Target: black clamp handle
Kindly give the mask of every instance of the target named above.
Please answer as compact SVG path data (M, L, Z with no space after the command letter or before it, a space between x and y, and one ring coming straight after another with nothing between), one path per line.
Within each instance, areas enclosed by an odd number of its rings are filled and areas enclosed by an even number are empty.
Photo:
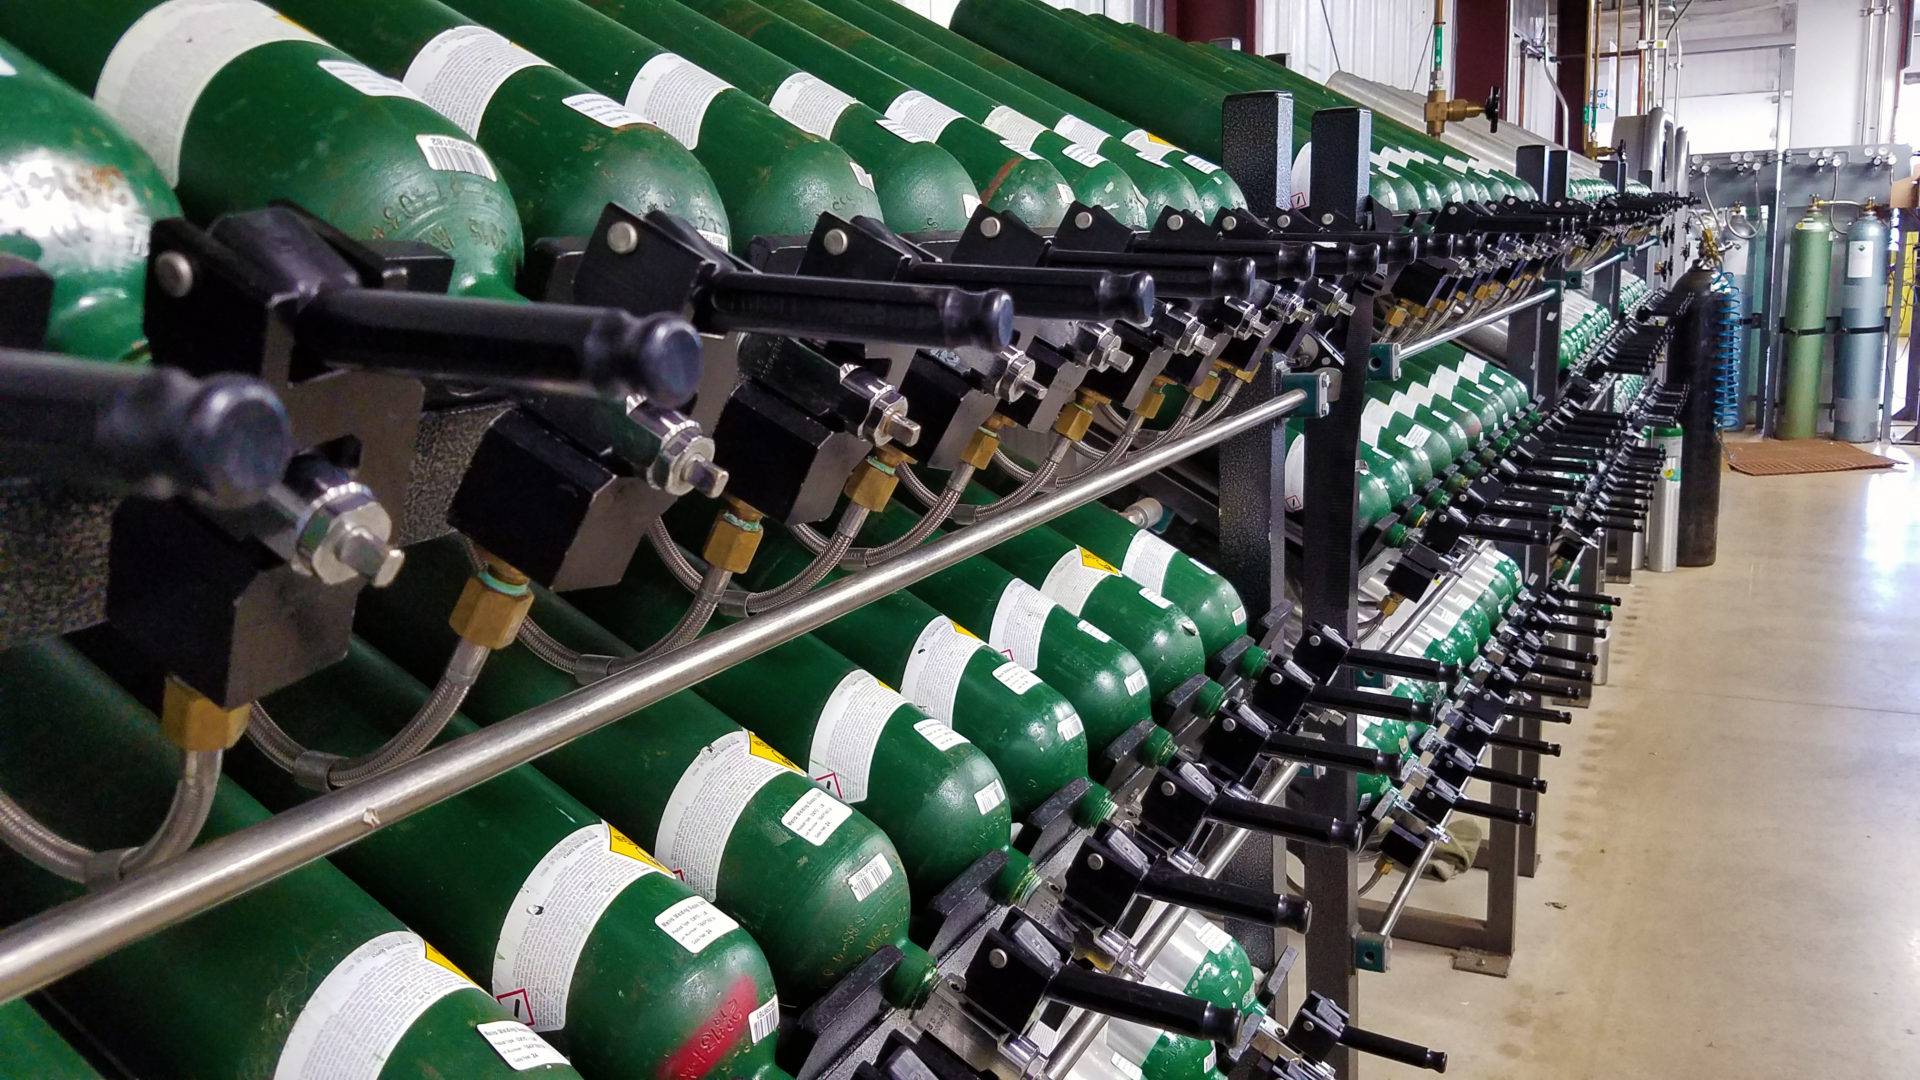
M1150 319L1156 300L1156 283L1151 273L1046 267L998 267L988 265L924 261L910 265L905 279L920 284L941 285L980 290L999 289L1010 295L1017 316L1115 321L1139 325Z
M1418 1068L1444 1073L1447 1065L1446 1053L1356 1027L1350 1024L1348 1013L1319 991L1309 991L1282 1041L1305 1058L1325 1064L1337 1047L1344 1047Z
M292 424L279 398L260 380L238 375L190 376L177 369L136 367L35 352L0 350L0 471L23 470L155 498L187 495L216 508L233 509L257 503L282 478L293 452Z

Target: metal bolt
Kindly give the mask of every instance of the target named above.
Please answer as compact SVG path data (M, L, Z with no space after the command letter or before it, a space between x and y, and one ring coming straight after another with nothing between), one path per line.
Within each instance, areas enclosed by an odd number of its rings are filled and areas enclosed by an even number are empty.
M1287 227L1290 223L1290 214L1279 214L1275 220L1276 227L1283 228Z
M1160 785L1160 790L1162 795L1170 797L1176 794L1176 786L1170 781L1163 781Z
M1086 863L1089 869L1097 871L1103 869L1104 865L1104 857L1097 853L1090 853L1087 858Z
M1277 672L1268 674L1268 682L1272 685L1279 686L1282 682L1282 676Z
M639 238L638 231L630 222L618 221L611 225L607 232L607 242L609 247L615 254L622 255L629 254L637 249Z
M1180 216L1176 215L1169 218L1167 223L1170 230L1177 230L1183 227L1184 223L1184 218Z
M1000 234L1002 226L1001 221L995 217L989 217L982 220L980 224L980 234L989 239L995 238Z
M1322 643L1321 635L1315 634L1309 637L1309 643L1316 646Z
M1331 225L1334 220L1334 216L1330 212L1322 215L1321 218L1321 223L1324 225Z
M995 948L990 951L988 957L989 966L996 969L1005 968L1009 958L1003 949Z
M828 231L823 238L823 245L828 254L837 256L845 253L849 246L849 239L844 230L836 228Z
M1237 226L1237 219L1230 216L1221 223L1222 231L1227 232L1233 231Z
M194 286L194 274L192 262L181 253L170 251L161 254L155 259L154 266L155 277L163 292L176 299L185 297Z
M1089 211L1083 211L1076 213L1074 223L1076 228L1084 229L1092 226L1093 219Z

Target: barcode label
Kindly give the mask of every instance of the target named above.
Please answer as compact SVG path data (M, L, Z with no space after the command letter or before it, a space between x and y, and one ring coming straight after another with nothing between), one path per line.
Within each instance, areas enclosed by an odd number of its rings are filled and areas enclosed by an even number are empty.
M416 141L429 165L439 171L460 171L484 177L490 181L497 181L498 176L489 158L480 147L468 141L443 135L422 134L416 136Z
M749 1017L749 1031L751 1041L756 1044L778 1029L779 1017L779 1004L777 995L753 1011Z
M848 877L848 884L857 902L863 901L889 879L892 874L891 867L884 853L876 853L863 867Z
M1084 725L1077 713L1070 713L1067 717L1059 721L1057 725L1058 735L1062 741L1069 741L1084 735Z
M1126 690L1129 694L1138 694L1146 691L1150 682L1142 669L1135 669L1125 676L1124 683Z
M1000 781L996 780L975 792L974 798L979 814L985 815L1004 803L1006 798L1004 789Z

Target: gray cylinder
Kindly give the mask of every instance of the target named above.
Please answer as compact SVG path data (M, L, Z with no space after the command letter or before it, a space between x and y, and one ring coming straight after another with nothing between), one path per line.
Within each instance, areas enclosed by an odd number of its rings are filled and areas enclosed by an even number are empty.
M1834 438L1850 442L1874 441L1878 436L1883 364L1886 340L1887 258L1888 229L1877 217L1862 214L1847 231L1842 290L1841 332L1836 348L1834 379Z
M1682 457L1683 431L1679 426L1654 429L1648 441L1649 445L1661 451L1663 462L1659 478L1655 486L1646 525L1645 568L1657 572L1671 572L1677 567L1682 475Z
M1680 277L1674 291L1692 293L1692 302L1676 328L1666 360L1668 386L1687 386L1688 394L1680 419L1683 435L1677 564L1684 566L1712 566L1716 557L1723 441L1715 420L1716 347L1719 322L1730 298L1711 289L1714 274L1696 266Z

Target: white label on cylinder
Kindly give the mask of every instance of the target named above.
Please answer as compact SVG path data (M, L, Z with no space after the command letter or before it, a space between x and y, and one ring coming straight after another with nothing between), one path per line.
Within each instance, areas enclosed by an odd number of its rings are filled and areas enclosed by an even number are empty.
M1847 258L1845 270L1845 276L1850 279L1865 278L1872 276L1874 268L1874 244L1870 241L1849 241L1847 245Z
M1119 572L1113 566L1085 549L1076 547L1062 554L1048 573L1041 586L1041 591L1050 598L1076 616L1081 614L1087 600L1094 588Z
M1084 144L1071 144L1061 149L1062 153L1071 160L1089 168L1093 168L1105 163L1106 158L1099 154L1094 147Z
M782 816L781 823L797 836L816 846L822 845L852 813L852 809L820 788L813 788L801 796Z
M824 138L831 138L834 129L846 109L856 104L856 99L828 83L806 72L796 72L783 81L776 89L768 103L773 112L803 130Z
M572 978L589 936L609 906L633 881L661 870L646 860L638 847L603 821L582 827L562 838L534 867L509 906L497 940L491 978L493 995L512 1009L516 1018L538 1032L564 1028Z
M926 718L915 723L914 728L935 747L943 752L962 745L968 745L969 741L946 724L933 718Z
M1312 182L1311 165L1311 142L1309 141L1300 146L1293 159L1290 178L1291 194L1291 208L1304 208L1310 203Z
M1149 686L1149 681L1143 669L1136 667L1128 672L1124 679L1124 686L1128 695L1136 695L1146 692Z
M716 893L721 862L730 834L748 803L769 781L791 770L776 753L745 731L732 731L702 748L676 783L664 809L654 847L657 856L696 891L711 900Z
M991 647L1023 668L1037 668L1039 649L1047 617L1057 606L1043 592L1018 579L1011 579L1005 587L993 611L988 640Z
M539 57L486 27L470 25L445 30L426 43L410 63L401 81L435 109L473 137L477 135L491 98L510 76L524 69L549 65Z
M1179 554L1178 549L1153 533L1142 530L1134 534L1123 557L1121 568L1123 574L1156 593L1163 591L1168 568L1173 558Z
M1211 174L1220 171L1221 167L1215 163L1191 154L1186 154L1183 159L1186 164L1204 174Z
M1134 129L1121 137L1121 141L1132 147L1140 157L1162 167L1173 167L1165 160L1171 156L1184 153L1179 147L1157 140L1143 129Z
M812 779L848 803L860 803L867 795L871 768L879 737L889 719L909 701L862 669L848 672L833 689L820 712L809 749L808 772Z
M356 61L324 59L317 61L317 66L363 94L375 97L402 97L420 100L417 94L401 82L378 73Z
M636 75L626 94L625 104L653 124L666 131L689 150L696 148L706 113L716 98L732 85L674 53L661 53L648 60Z
M884 852L880 852L871 857L860 869L849 875L847 882L857 902L862 902L892 876L892 868Z
M715 940L739 927L733 919L702 897L696 895L687 897L673 904L655 917L655 925L689 953L697 955Z
M155 162L169 186L179 184L181 146L189 118L202 92L229 63L257 47L281 41L321 41L303 28L255 0L166 0L139 17L124 33L108 55L97 80L93 99Z
M779 1005L777 994L755 1010L749 1016L749 1033L751 1042L756 1044L778 1029Z
M407 1031L432 1005L448 995L467 990L482 992L416 934L409 931L391 931L368 940L334 965L302 1007L279 1055L273 1080L375 1080Z
M999 780L992 780L984 787L973 793L978 813L984 816L1006 801L1006 796L1004 788Z
M1034 139L1049 129L1042 124L1006 105L997 105L982 122L983 126L1000 136L1006 144L1022 151L1031 149Z
M936 141L951 123L964 119L963 115L925 93L910 89L893 100L884 111L885 116L901 127L918 134L921 141Z
M505 1063L515 1071L523 1071L547 1065L568 1066L568 1060L527 1026L517 1021L504 1020L478 1024L474 1029L500 1056Z
M1083 633L1104 644L1112 644L1113 639L1103 631L1091 623L1083 619L1077 621L1077 628Z
M589 92L572 95L562 99L563 104L589 118L610 128L646 123L645 118L616 101L601 94Z
M1068 112L1053 124L1053 129L1070 142L1091 144L1097 146L1112 137L1109 132Z
M998 666L993 673L994 677L1016 695L1024 694L1041 684L1041 680L1029 670L1019 664L1009 661Z
M900 690L908 699L936 718L951 724L954 720L954 702L968 663L975 651L986 646L977 637L963 630L945 616L938 616L928 622L916 638L904 669Z

